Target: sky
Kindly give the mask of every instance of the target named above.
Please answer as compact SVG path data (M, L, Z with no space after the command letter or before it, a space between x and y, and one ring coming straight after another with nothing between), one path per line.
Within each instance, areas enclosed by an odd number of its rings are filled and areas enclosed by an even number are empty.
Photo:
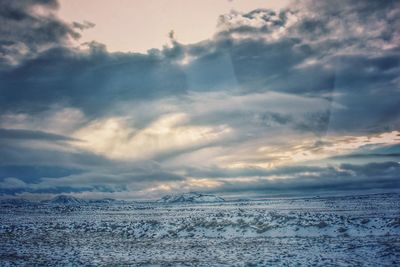
M281 1L242 0L166 1L23 0L0 2L0 198L17 197L43 200L58 194L68 194L83 198L156 199L166 194L197 191L225 196L245 197L300 194L317 195L332 193L399 191L400 184L400 2L387 0L341 0L337 1L313 0Z
M174 31L181 44L189 44L199 42L210 38L215 34L219 15L228 14L231 10L249 12L258 8L267 8L278 9L283 8L290 2L286 0L275 1L267 0L236 0L232 1L224 0L204 0L200 1L190 0L121 0L113 1L112 6L109 0L61 0L58 15L65 21L91 22L96 25L85 31L78 43L90 42L94 40L106 44L108 52L139 52L144 53L153 48L161 49L169 40L169 32Z

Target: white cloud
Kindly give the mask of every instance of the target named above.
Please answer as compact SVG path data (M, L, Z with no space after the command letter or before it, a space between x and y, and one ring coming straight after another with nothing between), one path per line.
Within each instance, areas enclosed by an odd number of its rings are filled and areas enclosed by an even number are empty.
M75 132L73 136L84 141L74 144L77 146L113 159L147 159L160 153L183 149L209 143L225 136L232 130L224 124L216 127L188 125L187 123L188 115L180 113L176 113L162 116L142 129L136 129L127 124L125 118L114 117L98 120Z
M0 188L7 189L19 189L26 188L27 186L27 184L21 180L13 177L7 177L1 182L0 183Z

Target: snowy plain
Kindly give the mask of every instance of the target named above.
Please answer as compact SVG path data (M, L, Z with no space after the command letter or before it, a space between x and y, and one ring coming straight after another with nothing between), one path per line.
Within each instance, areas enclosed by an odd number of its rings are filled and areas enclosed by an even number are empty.
M400 193L321 197L276 198L247 201L231 201L212 203L105 202L68 204L46 203L2 202L0 206L0 266L400 266Z

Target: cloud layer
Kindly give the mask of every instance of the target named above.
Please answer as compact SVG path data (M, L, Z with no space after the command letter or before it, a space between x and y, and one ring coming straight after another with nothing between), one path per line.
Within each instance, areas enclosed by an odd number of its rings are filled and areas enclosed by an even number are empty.
M70 40L79 39L81 30L95 26L89 22L64 22L55 15L59 3L55 1L21 1L0 4L0 88L0 192L4 195L38 195L48 193L71 192L88 197L104 195L124 198L155 197L170 191L202 190L223 193L238 193L248 194L387 189L398 188L400 125L400 6L398 1L305 1L295 1L283 10L258 9L248 13L232 12L219 17L215 35L199 43L183 45L171 35L170 43L162 49L150 49L147 54L131 53L109 53L104 45L94 42L75 47Z

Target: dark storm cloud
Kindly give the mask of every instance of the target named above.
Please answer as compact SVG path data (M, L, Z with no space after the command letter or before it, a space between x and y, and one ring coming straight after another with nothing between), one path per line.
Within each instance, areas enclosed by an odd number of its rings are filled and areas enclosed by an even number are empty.
M59 148L58 149L49 149L37 147L31 147L15 142L1 142L0 151L1 158L0 163L2 165L29 165L52 166L70 166L74 167L79 166L83 168L93 168L100 165L109 166L111 162L100 156L90 153L82 151L65 151Z
M102 172L85 172L74 174L71 170L71 175L60 177L54 177L50 178L44 177L35 180L29 179L10 177L0 180L0 194L14 194L23 192L36 193L51 193L74 192L118 192L137 191L145 189L154 185L160 182L183 181L184 177L169 172L158 170L149 170L144 173L137 172L137 170L133 170L134 173Z
M63 48L48 50L35 59L13 69L0 74L3 90L0 100L2 110L37 112L48 109L52 104L59 103L66 106L71 106L79 108L89 115L95 113L104 114L111 110L114 106L122 101L134 101L182 93L186 90L185 78L180 70L175 66L155 56L136 54L124 54L120 53L110 54L101 50L96 46L87 53L78 52Z
M242 90L270 90L332 99L345 106L344 110L335 110L334 114L326 113L317 129L325 130L329 123L330 130L374 132L397 129L400 124L398 102L400 98L399 84L400 40L400 5L397 1L342 1L338 4L327 1L300 1L296 8L276 13L265 10L259 10L245 14L234 13L224 17L222 24L226 26L217 36L215 46L217 51L229 51L236 78ZM285 29L285 34L270 38L281 26ZM289 17L294 14L299 21L290 25ZM235 35L244 36L229 42ZM373 130L372 125L382 125ZM352 123L355 119L358 122L356 126ZM337 116L331 123L331 116ZM256 21L256 26L250 22ZM376 98L381 100L378 104Z
M378 158L399 158L400 160L400 153L379 154L374 153L369 153L371 154L352 154L341 156L336 156L331 158L336 159L343 159L366 158L373 158L371 159Z
M341 129L352 128L366 132L375 132L396 130L400 127L399 106L400 93L399 89L400 57L398 52L388 52L383 56L374 56L370 57L356 56L350 56L342 57L338 60L340 68L338 68L335 83L337 93L342 94L336 98L341 103L350 109L347 110L335 110L334 115L338 118L331 121L331 127ZM356 119L357 127L351 126Z
M18 64L20 60L31 57L46 46L60 45L68 40L68 38L78 38L81 36L68 25L60 20L50 12L58 9L58 2L55 0L22 0L20 1L3 1L0 5L0 67L5 67L9 64ZM39 7L49 12L49 14L43 15L36 11Z
M0 102L0 111L25 112L35 113L49 109L52 105L57 104L79 108L89 115L106 113L120 101L132 101L154 97L160 97L185 91L185 78L180 70L175 66L167 61L163 60L160 53L152 55L130 54L117 53L111 54L107 52L104 45L94 42L86 44L90 51L82 51L71 48L68 41L71 38L79 38L79 33L75 29L82 30L95 26L90 22L74 22L70 25L57 18L52 12L58 8L58 1L9 1L0 5L0 54L2 61L2 69L0 73L0 85L1 89ZM38 7L50 13L46 15L34 11ZM166 48L164 53L169 52Z
M309 52L296 47L300 41L296 39L283 39L275 42L268 43L252 40L239 41L232 49L232 59L235 72L238 82L244 90L249 90L262 91L267 90L291 93L302 94L320 95L322 93L330 93L334 87L334 73L331 69L326 70L318 66L314 66L296 70L292 68L300 64L306 59L310 57Z
M172 47L166 47L162 50L152 50L147 54L109 53L100 45L95 43L89 44L90 50L86 52L71 49L64 46L44 51L21 65L0 73L2 92L0 99L1 109L28 112L44 110L54 103L80 108L86 113L96 116L112 113L121 101L132 102L164 97L184 95L188 91L215 91L222 90L236 94L272 91L334 99L334 93L343 94L337 101L351 108L334 113L340 118L334 124L339 129L354 128L350 120L355 119L359 121L359 128L368 129L384 117L383 127L396 128L399 123L394 114L399 113L397 101L400 97L398 76L400 54L394 25L399 25L399 19L395 16L400 8L395 1L372 2L372 8L363 1L342 1L340 5L304 1L298 6L277 12L259 9L245 14L236 13L220 17L220 31L211 40L191 45L182 45L172 37ZM330 121L331 112L321 113L317 125L299 125L299 129L325 132ZM63 38L68 35L67 31L58 38L48 38L63 45ZM190 62L184 65L178 64L186 55ZM45 35L49 30L40 27L36 30ZM374 103L376 97L382 99L384 103ZM297 22L291 22L292 16L297 16ZM21 12L27 13L29 9L24 6ZM314 114L307 121L314 122ZM351 27L346 32L343 25ZM256 26L248 22L257 21ZM375 105L374 110L370 109L371 104ZM390 48L382 49L385 44ZM38 38L39 44L43 38Z
M385 162L381 163L371 163L363 165L342 164L337 168L333 167L321 168L312 174L303 173L302 171L297 174L295 173L289 178L268 180L264 179L260 179L256 181L248 182L224 182L221 186L214 189L215 192L245 192L268 193L288 194L293 193L307 193L330 192L334 192L351 190L353 191L370 189L368 190L390 189L395 190L400 188L400 164L397 162ZM306 170L310 167L305 167L304 170ZM302 170L300 166L298 170Z
M364 146L359 149L359 151L352 153L344 155L330 157L333 159L345 160L354 159L376 159L385 158L400 159L400 144L395 144L397 145L389 145L376 148L377 147Z
M57 172L57 168L73 170L75 174L77 171L86 172L111 173L123 175L130 175L133 180L138 179L143 179L139 177L147 177L150 180L168 180L169 178L176 179L177 175L163 175L162 173L167 174L159 164L152 161L140 162L130 162L119 160L113 160L81 150L75 149L67 144L61 144L63 149L59 147L45 147L59 140L51 140L51 139L39 145L44 148L39 148L33 139L33 143L23 144L15 142L0 141L0 165L6 173L9 167L17 173L16 166L21 166L21 169L30 168L29 166L34 166L39 169L42 168L49 170L44 176L51 177L61 177ZM54 175L50 172L54 170ZM135 176L135 173L141 176ZM39 175L35 178L40 178Z
M58 178L68 176L74 174L82 173L83 170L59 166L36 165L32 162L31 165L20 165L23 164L30 164L28 163L24 163L20 162L19 165L2 165L0 169L0 181L9 177L18 177L18 179L27 183L37 182L40 178L45 177L49 177Z
M22 140L26 139L30 140L34 139L35 140L58 141L78 141L78 140L70 137L54 134L41 131L37 131L18 129L4 129L0 128L0 140L3 139L18 139Z
M0 194L14 194L22 192L42 193L78 192L89 191L112 192L127 191L129 186L135 190L140 190L158 182L183 181L184 177L163 169L158 163L149 161L133 163L109 159L83 151L31 148L15 143L0 143L0 183Z
M47 192L52 193L58 193L62 190L68 189L74 192L94 191L105 192L117 192L133 190L141 190L150 186L156 183L163 182L180 181L184 180L184 177L165 171L159 169L147 170L136 168L131 168L130 172L119 172L115 170L112 172L90 172L74 174L59 178L41 178L35 183L26 184L25 191L35 193Z

